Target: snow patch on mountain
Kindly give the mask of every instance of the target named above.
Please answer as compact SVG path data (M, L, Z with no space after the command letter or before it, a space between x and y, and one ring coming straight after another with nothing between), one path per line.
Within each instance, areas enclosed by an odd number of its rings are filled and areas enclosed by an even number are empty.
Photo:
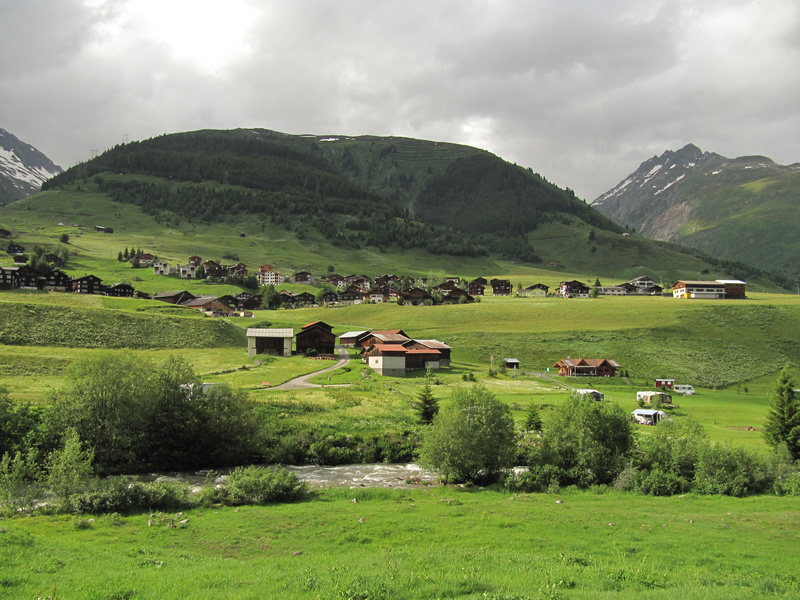
M0 129L0 205L23 198L39 191L43 182L61 172L61 168L30 144L24 143L4 129Z

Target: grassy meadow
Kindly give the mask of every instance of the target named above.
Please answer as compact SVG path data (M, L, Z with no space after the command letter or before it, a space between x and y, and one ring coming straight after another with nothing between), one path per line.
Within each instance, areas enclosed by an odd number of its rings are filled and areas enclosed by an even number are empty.
M800 596L800 558L795 550L800 532L796 499L775 497L733 498L691 496L664 498L568 491L556 494L511 495L503 491L421 486L413 489L322 490L314 500L297 504L198 509L175 515L42 516L3 522L0 537L0 598L51 598L82 600L103 598L284 599L346 598L351 599L451 598L508 600L601 598L672 599L790 598Z

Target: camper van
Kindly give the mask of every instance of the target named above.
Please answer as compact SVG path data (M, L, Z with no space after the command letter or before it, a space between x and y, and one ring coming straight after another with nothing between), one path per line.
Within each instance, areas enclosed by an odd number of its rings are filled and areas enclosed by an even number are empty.
M694 395L696 392L692 385L675 384L673 390L677 393L684 395Z

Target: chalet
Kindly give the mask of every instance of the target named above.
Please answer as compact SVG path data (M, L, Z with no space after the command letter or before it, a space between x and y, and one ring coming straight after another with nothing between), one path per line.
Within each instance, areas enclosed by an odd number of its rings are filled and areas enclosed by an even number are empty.
M379 286L371 289L363 295L363 299L365 302L374 304L379 303L389 302L390 298L390 288L387 286Z
M176 305L196 298L197 297L187 291L170 291L166 292L155 293L152 297L152 299L161 301Z
M18 267L0 267L0 289L13 289L17 287L17 273Z
M612 377L616 375L616 370L621 368L619 364L615 361L610 359L571 359L569 358L558 361L552 366L559 369L559 376L573 377L586 376L591 376Z
M12 234L10 231L0 228L0 238L7 239L11 238Z
M504 279L492 279L490 282L493 292L493 296L507 296L511 295L513 287L510 280Z
M188 263L198 268L203 265L202 264L202 258L198 256L195 255L188 258Z
M19 289L35 290L39 289L41 273L33 267L26 265L22 265L9 268L14 270L12 277L13 284L11 287Z
M344 288L348 286L346 279L342 276L334 273L327 277L327 283L334 287L340 288Z
M25 248L19 244L13 243L9 243L7 247L7 253L11 256L24 254Z
M401 297L405 303L415 306L426 303L433 303L433 297L426 291L421 288L415 287L411 287L403 293Z
M543 284L536 283L530 286L521 290L518 294L519 295L527 297L546 297L549 292L549 287Z
M438 359L440 367L449 367L451 363L451 355L452 347L444 343L434 339L427 339L423 340L417 339L413 339L401 344L405 347L413 349L419 349L426 348L430 350L436 350L440 353Z
M674 298L709 299L721 299L725 297L725 284L715 281L682 280L674 283L672 287Z
M302 326L300 331L296 334L295 338L296 352L304 354L313 350L320 354L334 354L336 337L332 332L332 326L320 321L318 321Z
M315 279L311 273L306 271L301 271L294 274L291 278L292 283L299 284L304 284L313 285L316 283Z
M282 304L290 306L294 305L296 301L295 296L291 291L287 290L280 290L278 293Z
M596 288L598 295L611 296L624 296L629 294L629 288L622 286L600 286ZM594 285L592 289L596 289Z
M335 304L339 302L339 294L332 290L325 290L320 296L320 301L324 304L330 305L331 304Z
M104 292L105 296L120 297L126 297L130 298L134 297L135 289L130 285L126 283L118 283L113 285L105 287Z
M588 298L591 290L589 286L579 281L574 280L570 281L561 282L559 286L559 294L566 298Z
M362 341L368 337L370 332L367 330L362 331L355 331L347 332L339 336L340 345L347 347L356 348L361 347Z
M71 280L72 291L75 293L92 294L102 294L102 280L94 275L86 275L79 278L75 278Z
M269 285L277 285L285 281L286 277L277 272L269 265L260 265L255 275L260 285L264 286Z
M13 260L14 264L19 266L27 264L29 260L28 256L24 254L17 254L13 256Z
M100 232L108 234L112 234L114 233L114 229L113 228L96 225L94 228L95 232Z
M227 274L226 270L217 261L209 260L203 263L203 268L206 278L215 279L219 279L224 278Z
M467 288L467 293L472 296L484 296L485 284L477 283L477 279L473 281L468 283Z
M604 401L604 394L594 389L574 389L572 393L578 396L586 399L590 399L596 401Z
M650 277L646 276L641 276L626 282L635 288L637 294L647 294L651 293L652 288L656 286L657 282Z
M148 266L152 265L157 258L155 255L149 253L145 253L136 257L135 260L137 262L142 266Z
M481 286L487 286L489 282L483 277L478 277L471 282L469 283L474 283Z
M474 301L474 298L468 294L465 290L458 288L454 288L443 295L441 300L442 304L449 304L470 303Z
M380 344L403 344L411 339L401 330L376 330L369 332L368 336L362 340L361 344L362 348L367 348L373 345Z
M67 263L64 259L56 254L52 253L49 253L44 255L45 260L49 263L58 267L62 267Z
M724 288L724 297L727 299L742 299L746 298L746 282L739 280L715 280L719 283L723 284Z
M220 317L231 316L234 312L231 307L216 296L200 296L180 303L181 306L198 310L208 317Z
M252 357L258 354L271 354L286 357L290 357L292 353L292 340L294 336L294 329L277 329L255 328L248 328L246 334L248 342L248 356Z
M295 294L293 298L293 303L296 305L300 304L303 305L312 305L316 304L316 299L315 295L308 292L302 292L298 294Z
M339 301L343 304L360 304L364 299L363 293L353 286L352 285L338 294Z
M245 264L240 262L233 265L229 265L222 267L224 269L224 273L223 277L228 278L233 278L237 277L246 278L248 275L248 271Z
M355 287L364 290L368 289L370 285L370 278L365 275L351 275L346 277L345 276L348 286Z

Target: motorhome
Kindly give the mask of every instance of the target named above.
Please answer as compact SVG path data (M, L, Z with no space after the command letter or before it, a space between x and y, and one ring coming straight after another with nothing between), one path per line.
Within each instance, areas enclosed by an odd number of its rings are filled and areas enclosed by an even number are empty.
M675 384L673 388L674 392L684 395L692 395L696 394L696 392L692 385L679 384Z

